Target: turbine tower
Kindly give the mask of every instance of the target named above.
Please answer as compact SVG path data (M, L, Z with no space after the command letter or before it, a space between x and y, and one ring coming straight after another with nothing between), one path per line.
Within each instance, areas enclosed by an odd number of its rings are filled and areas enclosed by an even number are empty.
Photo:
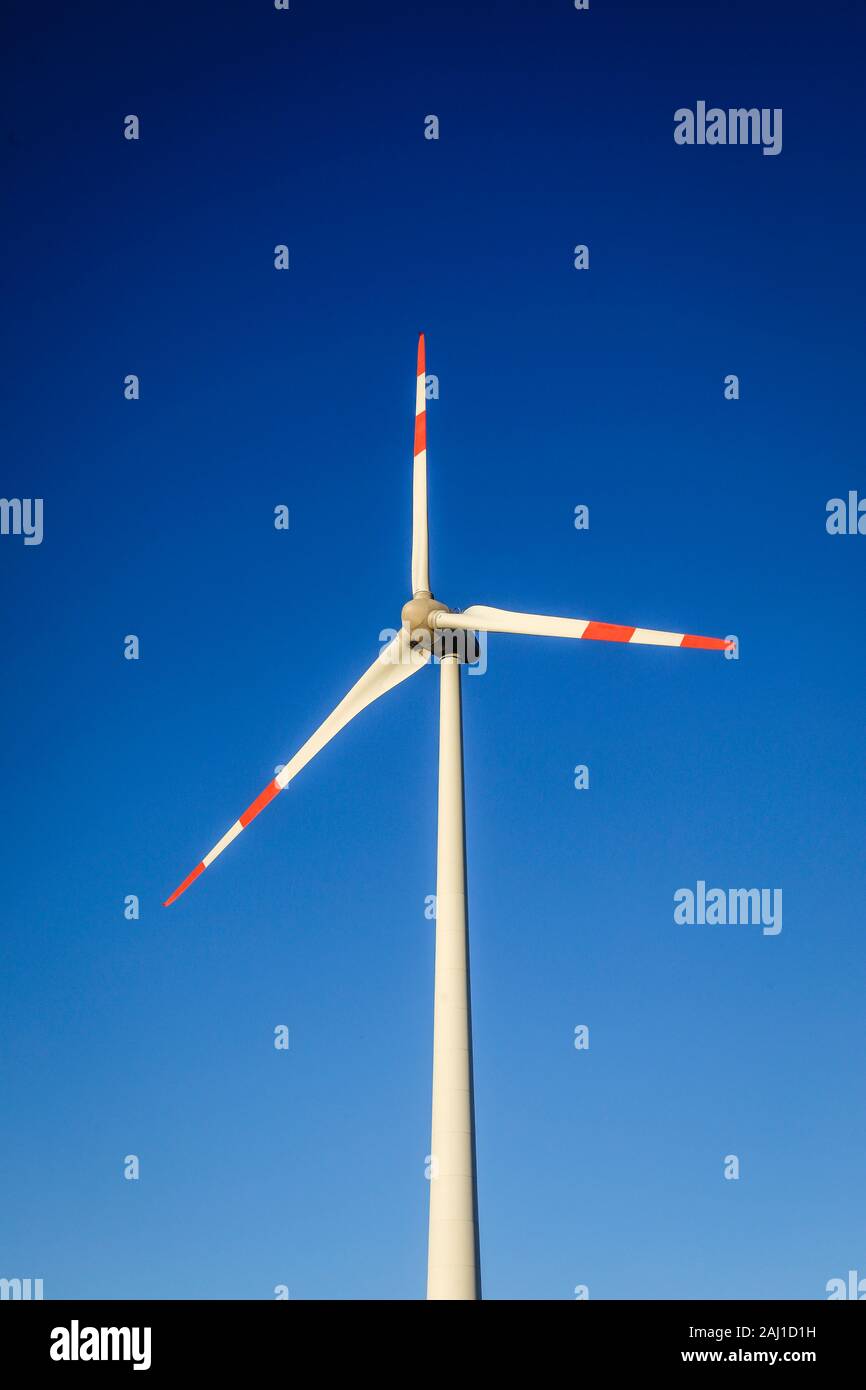
M457 613L434 598L430 588L427 495L425 343L423 333L418 344L413 468L412 597L402 608L401 628L334 710L167 899L169 907L344 726L367 706L436 658L440 668L439 772L432 1111L427 1298L437 1300L473 1300L481 1298L476 1172L464 809L463 749L460 666L475 656L475 633L484 631L726 651L727 639L474 606Z

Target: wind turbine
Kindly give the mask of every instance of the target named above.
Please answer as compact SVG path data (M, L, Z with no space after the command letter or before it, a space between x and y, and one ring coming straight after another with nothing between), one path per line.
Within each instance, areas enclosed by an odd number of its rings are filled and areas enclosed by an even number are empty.
M425 347L423 333L418 343L413 473L412 598L403 606L399 631L340 703L164 903L169 907L341 729L367 706L438 657L440 668L440 712L432 1117L427 1299L473 1300L481 1297L477 1205L464 822L464 798L460 666L474 650L474 633L484 631L725 651L729 644L725 639L474 606L457 613L436 599L430 590L428 553Z

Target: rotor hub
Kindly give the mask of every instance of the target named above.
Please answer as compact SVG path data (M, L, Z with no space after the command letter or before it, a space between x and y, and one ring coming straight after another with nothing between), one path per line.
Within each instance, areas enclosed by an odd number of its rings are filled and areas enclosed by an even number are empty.
M434 598L430 591L418 591L411 600L404 605L401 616L403 626L411 633L421 632L428 634L434 628L430 620L432 615L438 612L449 612L448 606Z
M462 663L473 664L479 660L479 647L475 633L464 629L452 630L446 626L439 627L435 620L438 614L448 614L453 611L427 591L418 591L411 600L404 605L401 616L403 625L413 640L413 645L423 645L437 660L445 656L456 656Z

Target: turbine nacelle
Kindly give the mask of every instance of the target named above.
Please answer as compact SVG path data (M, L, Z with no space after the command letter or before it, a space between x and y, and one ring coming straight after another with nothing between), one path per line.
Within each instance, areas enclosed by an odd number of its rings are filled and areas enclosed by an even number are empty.
M479 645L474 631L458 627L452 629L449 619L453 611L434 597L429 591L420 591L403 607L401 615L402 626L409 635L411 649L413 653L424 650L437 659L447 655L457 657L462 664L474 664L480 657Z

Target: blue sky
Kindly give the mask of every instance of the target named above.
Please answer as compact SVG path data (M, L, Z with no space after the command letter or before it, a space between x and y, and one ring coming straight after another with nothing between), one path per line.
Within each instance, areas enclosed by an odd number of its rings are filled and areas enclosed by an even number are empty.
M108 6L38 15L17 4L3 119L7 211L4 497L44 497L44 543L0 536L3 653L2 1092L0 1276L44 1278L46 1297L268 1298L284 1283L294 1298L418 1298L424 1294L434 935L423 904L435 886L437 681L425 672L361 715L169 912L159 904L354 683L408 596L414 352L422 328L441 397L428 407L432 587L452 607L475 603L740 638L741 656L491 636L486 674L463 678L482 1270L487 1298L652 1297L822 1297L827 1279L866 1268L863 1051L864 537L826 534L826 501L866 485L863 464L863 14L853 5L518 5L293 5L283 14L262 3ZM678 147L672 113L697 102L784 109L784 149ZM783 889L784 929L676 925L673 893L697 883ZM141 400L123 400L123 377L140 374ZM141 140L122 139L126 114L141 116ZM273 270L275 244L289 244L291 270ZM575 244L590 246L590 271L572 269ZM573 1049L575 1025L590 1025L590 1050ZM726 374L740 376L740 400L723 399ZM576 504L590 506L590 530L573 529ZM287 1054L271 1044L279 1023L292 1030ZM574 790L575 764L589 765L590 789ZM140 636L140 661L122 658L129 633ZM122 1178L129 1153L140 1156L140 1181ZM276 504L291 510L288 532L273 529ZM422 138L429 113L440 116L440 140ZM742 1177L724 1181L723 1158L733 1152ZM124 896L135 893L142 916L124 920Z

